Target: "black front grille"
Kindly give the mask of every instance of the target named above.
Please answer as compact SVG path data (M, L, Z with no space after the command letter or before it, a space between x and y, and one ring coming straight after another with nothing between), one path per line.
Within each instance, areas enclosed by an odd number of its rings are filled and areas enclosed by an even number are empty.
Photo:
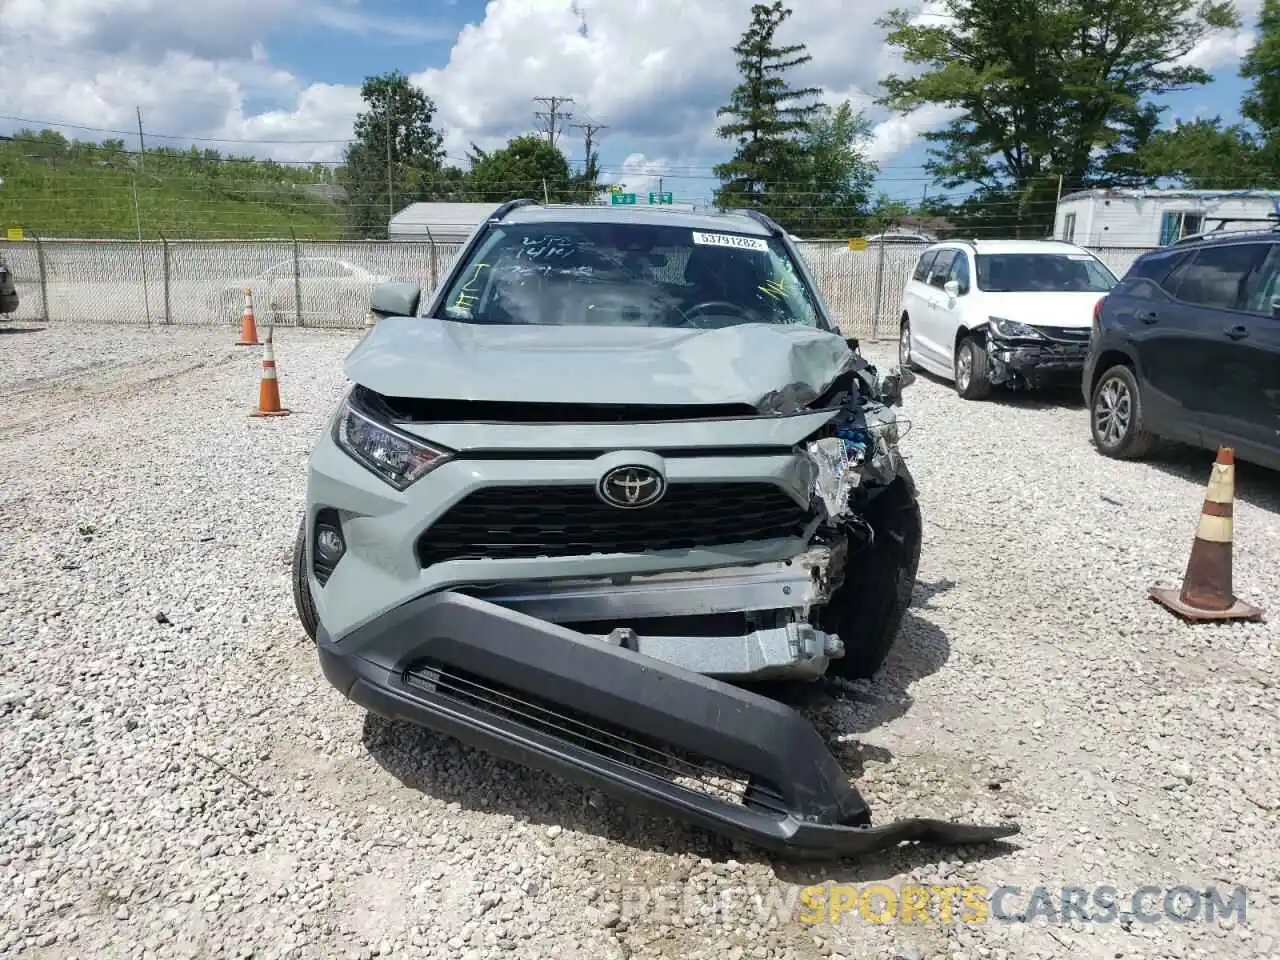
M658 504L635 510L618 509L601 502L592 486L503 487L481 489L460 501L419 538L417 548L422 567L456 559L509 559L689 549L799 536L804 532L809 512L772 483L673 483Z

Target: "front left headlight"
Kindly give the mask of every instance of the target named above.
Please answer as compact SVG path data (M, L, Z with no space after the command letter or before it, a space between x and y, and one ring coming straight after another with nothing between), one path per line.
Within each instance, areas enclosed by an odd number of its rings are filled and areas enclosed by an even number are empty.
M1001 339L1043 339L1042 334L1033 327L1027 324L998 317L988 317L989 328Z
M334 434L338 446L359 463L398 490L405 489L428 472L451 458L453 452L432 446L417 438L408 435L379 422L357 409L348 399L344 403L335 425Z

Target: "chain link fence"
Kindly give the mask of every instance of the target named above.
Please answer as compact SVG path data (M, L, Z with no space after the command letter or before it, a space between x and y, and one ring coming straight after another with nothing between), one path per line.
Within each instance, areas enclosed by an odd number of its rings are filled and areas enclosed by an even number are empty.
M0 242L0 257L8 263L17 285L21 304L11 319L53 322L190 325L238 325L243 309L245 288L251 289L258 323L285 326L348 328L363 326L372 286L383 281L414 281L431 290L442 280L462 248L460 244L395 241L224 240L220 241L160 240L153 241L34 239ZM868 249L853 252L844 241L808 241L798 244L831 311L845 334L868 340L896 337L903 289L926 243L872 243ZM1092 251L1121 276L1146 248L1101 248Z

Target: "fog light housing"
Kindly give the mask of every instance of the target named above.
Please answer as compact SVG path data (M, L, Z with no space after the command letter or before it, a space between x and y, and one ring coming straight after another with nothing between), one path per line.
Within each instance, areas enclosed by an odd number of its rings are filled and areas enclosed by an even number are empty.
M317 514L313 537L313 558L312 565L314 574L321 587L325 584L344 555L346 550L345 540L337 512L331 509L324 509Z

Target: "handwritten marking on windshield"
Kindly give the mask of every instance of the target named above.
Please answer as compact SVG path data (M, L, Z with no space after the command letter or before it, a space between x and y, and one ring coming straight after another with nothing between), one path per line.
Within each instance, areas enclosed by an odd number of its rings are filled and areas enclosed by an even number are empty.
M472 275L460 290L454 302L454 307L470 312L471 307L478 302L479 297L474 294L475 286L479 280L481 271L490 267L486 262L475 265Z
M576 245L571 238L556 236L530 237L522 237L520 250L516 254L517 258L537 259L563 259L573 255Z

